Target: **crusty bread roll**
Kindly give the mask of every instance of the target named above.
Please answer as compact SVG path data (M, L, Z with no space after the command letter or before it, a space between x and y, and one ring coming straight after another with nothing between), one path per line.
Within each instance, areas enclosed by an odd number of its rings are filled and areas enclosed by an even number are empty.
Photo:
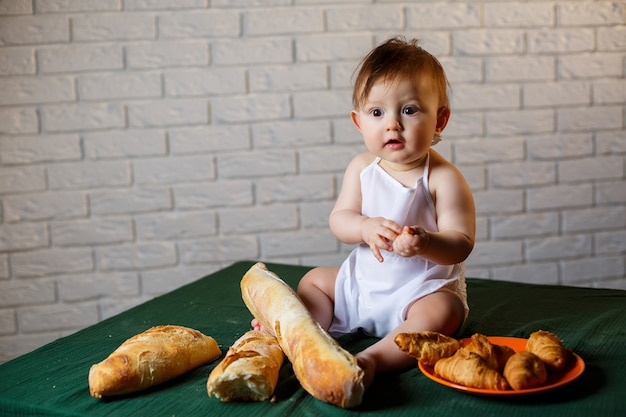
M178 326L167 325L154 327L125 341L107 358L101 362L92 366L88 377L90 392L93 397L99 398L136 392L183 374L201 365L218 358L221 352L215 340L194 329Z
M262 263L256 263L247 272L241 280L242 297L249 310L265 329L275 335L282 349L292 364L295 375L305 390L318 399L344 408L355 407L361 403L364 390L363 372L357 364L355 357L345 350L325 331L314 320L293 289L272 272Z
M280 369L284 358L283 352L274 336L266 332L250 330L233 343L225 357L211 373L207 381L207 387L208 395L217 397L223 402L236 400L249 401L263 401L272 395L276 386Z

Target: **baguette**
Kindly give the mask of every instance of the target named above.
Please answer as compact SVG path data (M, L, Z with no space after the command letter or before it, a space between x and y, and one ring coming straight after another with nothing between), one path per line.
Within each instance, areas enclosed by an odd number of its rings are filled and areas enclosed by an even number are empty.
M90 369L88 378L90 393L93 397L99 398L136 392L158 384L185 373L199 366L218 358L221 352L215 340L194 329L178 326L167 325L154 327L127 340L123 343L103 361L94 365Z
M207 389L209 397L214 396L224 402L237 400L248 401L263 401L272 395L276 386L280 369L284 359L284 355L275 337L265 332L250 330L238 339L229 349L225 357L211 373L207 381Z
M241 280L242 298L252 314L266 330L276 337L282 349L292 364L295 375L305 390L319 400L344 408L355 407L361 403L364 390L363 373L354 356L342 348L312 317L293 289L275 274L268 270L264 264L259 262L252 266Z

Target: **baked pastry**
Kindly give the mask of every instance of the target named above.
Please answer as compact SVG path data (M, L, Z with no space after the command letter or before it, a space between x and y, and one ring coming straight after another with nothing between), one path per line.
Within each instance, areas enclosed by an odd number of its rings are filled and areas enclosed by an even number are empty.
M401 333L397 334L394 340L400 349L405 352L410 356L414 357L424 364L432 366L440 359L452 356L461 346L461 343L457 340L437 332L429 331L424 331L420 332L415 332Z
M460 348L453 356L441 359L436 362L434 369L436 374L449 381L469 387L494 390L504 390L508 389L508 384L505 378L497 371L490 367L484 359L476 353L467 351L465 348Z
M88 379L91 396L98 398L135 392L158 384L185 373L195 368L218 358L222 354L214 339L196 330L180 326L167 325L154 327L127 340L123 343L103 361L90 367Z
M565 367L569 354L569 350L564 347L561 340L553 333L547 331L539 330L531 334L527 342L526 350L535 354L544 362L548 371L555 372L561 371Z
M511 387L515 390L519 390L532 388L543 385L547 378L547 372L543 361L533 353L526 351L516 353L509 358L504 368L504 376Z
M276 338L268 333L260 331L250 330L238 339L229 349L224 358L211 373L207 381L208 396L214 396L224 402L237 400L246 401L263 401L272 395L276 386L280 369L283 362L284 356Z
M260 323L264 329L276 337L283 351L291 362L295 374L304 389L317 399L345 408L354 407L361 403L364 390L363 373L354 356L342 348L313 318L294 290L275 274L268 270L264 264L259 262L252 266L240 281L243 300L252 314Z
M502 372L507 361L515 352L513 349L507 346L492 344L485 335L478 333L471 336L471 342L467 345L465 347L468 351L476 353L482 357L486 361L489 366L498 371Z

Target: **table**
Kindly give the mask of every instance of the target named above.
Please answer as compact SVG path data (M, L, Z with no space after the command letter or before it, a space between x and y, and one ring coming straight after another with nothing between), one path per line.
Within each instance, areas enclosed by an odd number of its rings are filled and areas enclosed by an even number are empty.
M547 392L520 397L499 398L478 396L457 391L426 378L417 367L401 372L379 376L365 395L363 403L355 409L345 410L316 400L300 387L287 360L282 367L275 402L245 403L222 403L206 394L206 380L219 359L178 378L143 392L118 398L99 400L89 396L87 377L90 366L102 360L126 339L155 325L174 324L195 328L216 339L224 354L229 346L250 327L251 317L241 298L239 281L254 262L242 261L69 336L57 340L0 366L0 416L254 416L354 416L359 415L448 417L460 412L464 417L475 416L626 416L626 291L526 284L471 278L467 278L470 315L457 337L468 337L477 332L489 335L524 337L539 329L555 331L585 362L586 370L580 377L566 385ZM278 264L266 265L294 288L308 267ZM345 348L355 353L376 340L360 334L353 334L338 339Z

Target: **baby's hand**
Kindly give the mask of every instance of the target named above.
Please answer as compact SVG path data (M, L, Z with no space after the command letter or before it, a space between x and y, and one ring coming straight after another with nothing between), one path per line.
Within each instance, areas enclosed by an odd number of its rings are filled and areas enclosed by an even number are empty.
M422 227L416 226L406 226L402 229L402 233L393 241L393 251L402 256L409 257L418 255L425 251L429 244L430 239L429 235Z
M391 251L394 249L390 242L394 241L402 231L401 227L393 221L379 217L377 218L368 218L361 223L361 230L363 241L368 244L373 254L379 262L383 262L384 259L381 254L380 249Z

